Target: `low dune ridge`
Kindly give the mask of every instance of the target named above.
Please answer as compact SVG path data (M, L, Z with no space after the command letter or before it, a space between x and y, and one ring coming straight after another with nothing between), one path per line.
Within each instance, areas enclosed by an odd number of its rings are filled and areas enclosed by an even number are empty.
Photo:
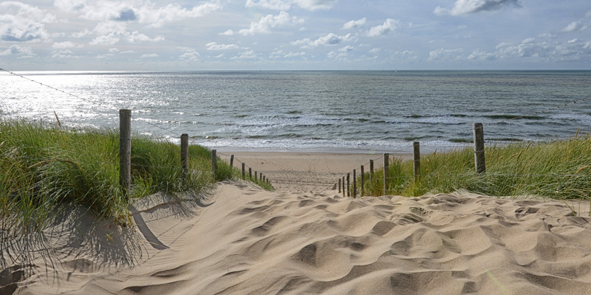
M410 198L396 196L345 198L335 191L314 194L265 191L251 184L243 182L224 182L199 203L178 212L178 204L157 199L147 203L134 205L137 225L134 229L141 251L126 251L130 263L117 266L96 263L89 254L59 252L55 254L60 263L49 266L42 259L32 260L33 274L14 284L15 294L369 294L591 294L591 225L587 216L590 203L518 198L498 198L462 192ZM115 247L117 243L108 239L100 242ZM16 269L6 269L2 273L18 273Z

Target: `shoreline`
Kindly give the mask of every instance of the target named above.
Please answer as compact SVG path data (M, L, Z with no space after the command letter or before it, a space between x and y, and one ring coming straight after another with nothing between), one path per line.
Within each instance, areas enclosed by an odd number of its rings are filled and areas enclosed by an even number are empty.
M291 148L281 147L261 147L217 146L213 146L203 142L192 142L189 144L195 144L203 146L209 149L213 149L223 153L243 153L241 152L250 153L252 152L257 153L294 153L298 154L307 153L334 154L379 154L388 153L392 155L398 155L413 154L413 142L409 142L402 146L394 145L390 148L379 147L367 148L337 147L326 146L324 147L312 147L308 148L300 147ZM426 143L421 143L421 154L444 153L460 149L473 147L473 144L434 145ZM178 143L180 144L180 138Z

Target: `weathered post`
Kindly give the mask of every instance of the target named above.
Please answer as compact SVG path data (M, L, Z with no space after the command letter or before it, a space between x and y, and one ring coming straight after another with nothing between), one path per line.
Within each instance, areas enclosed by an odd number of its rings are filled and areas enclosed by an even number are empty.
M254 172L255 178L254 179L256 183L258 180L258 172L256 171Z
M347 185L346 183L347 191L347 197L350 197L351 196L350 191L350 173L347 173L346 177Z
M364 167L362 164L360 167L360 197L363 197L364 191Z
M231 155L230 160L230 168L233 169L234 155Z
M486 171L485 164L484 141L483 128L483 123L474 123L473 132L474 130L474 138L475 168L477 173L483 173Z
M341 188L342 182L341 184L341 180L339 177L338 182L338 193L341 193Z
M389 161L389 153L384 153L384 168L383 166L384 174L384 195L387 195L388 187L388 179Z
M123 189L125 197L129 201L131 178L131 110L127 109L122 109L119 111L120 119L120 145L119 149L120 167L120 184Z
M345 176L343 176L342 179L343 189L342 194L343 192L343 197L346 197L346 193L345 182Z
M357 170L353 169L353 180L352 197L355 198L356 198L356 171Z
M185 180L188 174L188 157L189 153L188 148L188 134L182 134L181 137L181 158L182 178Z
M242 179L245 180L245 163L242 163Z
M212 162L212 167L213 171L214 179L217 179L217 152L214 148L211 152Z
M372 160L369 161L370 169L370 178L369 176L370 183L373 181L374 177L374 161Z
M415 182L418 182L420 178L420 143L418 142L413 142L414 162L414 170Z
M253 168L249 167L249 179L252 180L253 178L252 169Z

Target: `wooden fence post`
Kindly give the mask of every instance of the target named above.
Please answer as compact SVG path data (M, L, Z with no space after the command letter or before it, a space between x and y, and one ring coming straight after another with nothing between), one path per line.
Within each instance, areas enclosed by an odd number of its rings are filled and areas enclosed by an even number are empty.
M254 172L255 178L254 179L256 183L258 180L258 172L256 171Z
M129 200L131 180L131 110L127 109L122 109L119 111L120 119L120 145L119 149L120 167L120 183L122 187L124 192L124 196Z
M214 179L217 179L217 152L214 148L211 152L212 162L212 167L213 171Z
M347 190L347 197L350 197L351 196L350 191L350 173L347 173L346 177L347 185L346 184Z
M188 134L182 134L181 137L181 157L182 177L185 180L188 174L188 158L189 154L188 147L188 143L189 141Z
M245 180L245 163L242 163L242 179Z
M389 161L389 153L384 153L384 169L383 167L384 173L384 195L387 195L388 187L388 179Z
M234 157L234 155L231 155L230 160L230 165L231 171L233 169Z
M339 177L338 182L338 193L341 193L341 187L342 183L341 185L341 180Z
M374 161L372 160L369 161L370 169L370 175L369 179L371 183L372 182L374 178Z
M353 169L353 180L352 197L355 198L356 198L356 188L357 190L356 183L356 169Z
M413 142L414 163L414 170L415 182L418 182L420 178L420 143L418 142Z
M486 171L485 164L484 141L483 128L483 123L474 123L473 132L474 130L474 138L475 168L477 173L483 173Z
M250 166L249 169L249 179L252 180L253 178L252 172L252 168Z
M346 197L346 193L345 182L345 176L343 176L342 179L343 189L342 194L343 192L343 197Z
M362 164L360 167L360 197L363 197L364 189L364 167Z

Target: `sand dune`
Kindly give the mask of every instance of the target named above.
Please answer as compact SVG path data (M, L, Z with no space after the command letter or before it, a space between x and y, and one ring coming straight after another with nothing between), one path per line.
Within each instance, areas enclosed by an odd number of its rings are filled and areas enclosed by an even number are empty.
M16 288L16 294L459 294L591 294L591 226L588 217L577 217L569 207L578 210L580 204L529 199L494 198L466 193L445 194L411 198L393 196L354 199L344 198L334 191L318 194L268 192L243 182L227 182L221 184L199 204L181 211L176 204L166 204L166 199L157 196L135 205L137 228L121 230L133 231L134 239L122 232L98 241L102 248L118 250L98 259L94 251L70 251L75 245L62 245L53 254L53 265L48 259L34 258L30 266L15 266L3 270L0 282L6 286L0 293L9 294ZM10 285L7 278L13 272L17 277L27 267L31 271L20 282ZM105 223L95 225L92 235L103 236L112 227ZM588 201L579 208L590 208Z

